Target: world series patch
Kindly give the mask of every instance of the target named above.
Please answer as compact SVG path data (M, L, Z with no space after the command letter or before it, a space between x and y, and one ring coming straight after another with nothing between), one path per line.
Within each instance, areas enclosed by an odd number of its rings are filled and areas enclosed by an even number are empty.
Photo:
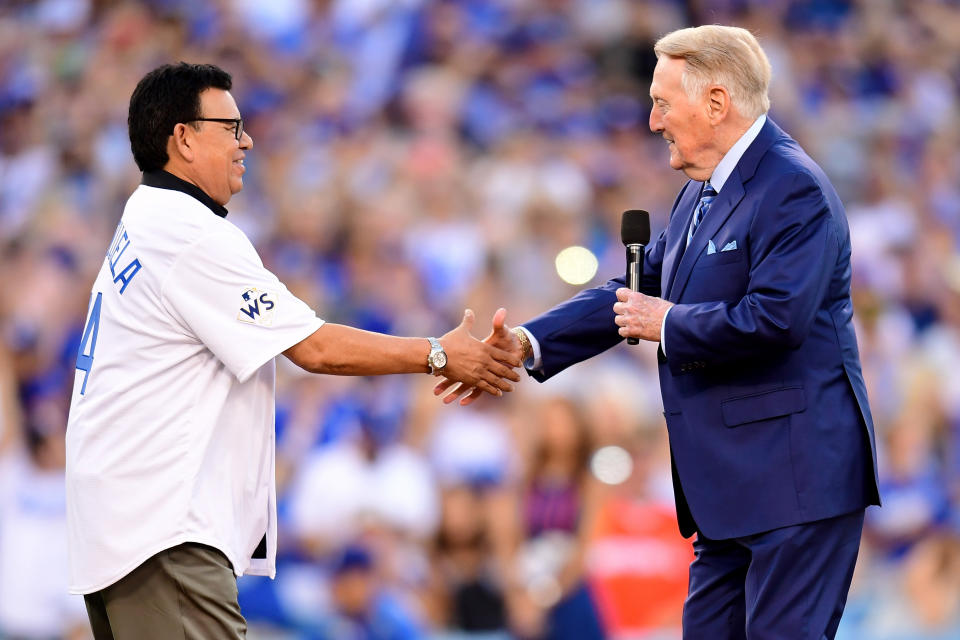
M249 324L253 324L261 326L268 326L272 325L277 296L274 292L260 289L253 287L247 287L241 295L242 301L236 320Z

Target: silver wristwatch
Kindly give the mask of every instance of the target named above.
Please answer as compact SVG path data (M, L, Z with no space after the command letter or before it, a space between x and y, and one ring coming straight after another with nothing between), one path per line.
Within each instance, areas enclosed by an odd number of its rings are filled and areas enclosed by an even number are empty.
M439 375L447 363L447 356L440 343L436 338L430 337L428 339L431 349L428 355L427 363L430 368L431 375Z

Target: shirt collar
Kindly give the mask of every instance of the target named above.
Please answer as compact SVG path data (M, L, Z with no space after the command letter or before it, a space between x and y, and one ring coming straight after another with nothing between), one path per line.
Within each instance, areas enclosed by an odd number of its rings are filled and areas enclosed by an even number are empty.
M196 199L207 207L216 215L223 218L227 216L228 210L213 199L196 185L186 181L164 170L143 172L142 184L146 186L178 191L182 192Z
M755 140L766 121L766 115L764 114L757 119L728 151L715 168L709 180L715 191L719 193L725 183L749 146Z

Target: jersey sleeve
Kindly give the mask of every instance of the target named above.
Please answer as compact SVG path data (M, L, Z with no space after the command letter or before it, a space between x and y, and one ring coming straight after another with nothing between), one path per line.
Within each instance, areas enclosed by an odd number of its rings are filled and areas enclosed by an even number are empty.
M162 287L161 295L197 338L242 382L268 361L316 331L324 323L308 305L292 294L276 276L264 267L254 247L239 230L230 229L209 234L186 250L178 257Z

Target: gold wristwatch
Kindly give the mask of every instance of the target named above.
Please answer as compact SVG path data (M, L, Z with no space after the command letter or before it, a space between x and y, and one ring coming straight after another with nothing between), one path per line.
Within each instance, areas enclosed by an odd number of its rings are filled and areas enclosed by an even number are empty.
M520 344L522 353L521 358L521 362L525 362L532 354L532 345L525 331L518 327L514 327L510 330L517 338Z

